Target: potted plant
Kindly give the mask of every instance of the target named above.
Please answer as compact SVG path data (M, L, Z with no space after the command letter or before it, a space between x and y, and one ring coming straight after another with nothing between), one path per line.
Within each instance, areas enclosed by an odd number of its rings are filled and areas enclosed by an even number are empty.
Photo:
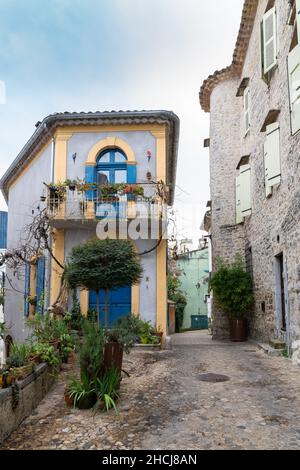
M95 390L97 398L96 404L94 405L94 409L106 410L107 411L112 408L117 412L116 402L120 397L120 388L121 376L120 371L114 368L111 368L106 371L101 378L97 378L95 385Z
M237 256L232 264L228 264L220 259L217 262L217 269L210 281L210 287L213 291L215 300L229 319L230 340L234 342L241 342L247 340L247 318L250 308L254 301L253 288L253 284L251 276L246 270L243 264L241 257Z
M88 376L82 376L81 379L73 378L71 380L65 389L64 396L66 404L69 406L73 404L75 408L76 407L80 409L89 409L93 407L97 401L97 397L95 389L94 381L89 380Z
M7 362L10 367L13 378L19 379L23 379L32 373L33 369L33 364L30 360L31 348L24 343L13 343L11 347L10 355Z
M75 180L68 179L65 181L65 185L68 186L69 190L71 191L75 191L77 185L77 181Z

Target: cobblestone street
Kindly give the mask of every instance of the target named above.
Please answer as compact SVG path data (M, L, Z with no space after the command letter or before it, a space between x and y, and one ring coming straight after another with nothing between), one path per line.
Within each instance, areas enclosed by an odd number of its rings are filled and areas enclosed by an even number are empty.
M172 350L157 352L135 351L125 358L125 369L131 374L130 378L124 377L122 384L122 397L119 403L119 412L97 413L67 408L64 403L63 394L64 383L71 371L67 370L63 372L50 392L35 411L3 445L2 449L217 449L300 449L300 369L286 359L268 356L250 343L235 344L228 342L212 341L207 332L194 332L174 336ZM223 377L208 374L216 374L224 376L225 381L219 382Z

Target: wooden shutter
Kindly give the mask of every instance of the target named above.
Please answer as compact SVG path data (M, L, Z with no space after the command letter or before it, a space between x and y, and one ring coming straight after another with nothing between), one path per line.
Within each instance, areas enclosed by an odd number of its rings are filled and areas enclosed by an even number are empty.
M42 314L44 310L44 306L42 305L43 295L45 280L45 257L39 257L37 263L37 272L36 285L37 305L37 313Z
M241 224L239 223L243 222L243 217L241 211L241 191L240 176L239 174L236 178L236 224Z
M298 44L300 44L300 0L296 0L296 18L297 28Z
M272 188L269 184L268 172L269 166L269 153L268 151L267 138L264 144L264 158L265 176L265 189L266 197L268 197L272 195Z
M245 134L246 136L250 129L250 89L251 88L247 87L244 92L244 122L245 130Z
M290 102L291 122L292 134L294 135L300 128L300 45L298 45L289 53L288 60L289 88L290 94Z
M245 165L240 166L240 189L241 211L242 217L245 217L251 214L251 169L249 164Z
M266 144L268 157L267 160L268 168L267 170L268 186L271 187L279 183L280 183L281 177L280 151L280 134L279 123L275 122L267 126Z
M24 314L27 318L29 315L29 304L27 301L27 297L29 296L30 292L30 271L31 267L29 262L26 262L25 267L25 284L24 303Z
M275 6L269 10L265 14L263 18L263 42L264 64L264 74L266 74L276 65L277 59L277 43L276 11Z

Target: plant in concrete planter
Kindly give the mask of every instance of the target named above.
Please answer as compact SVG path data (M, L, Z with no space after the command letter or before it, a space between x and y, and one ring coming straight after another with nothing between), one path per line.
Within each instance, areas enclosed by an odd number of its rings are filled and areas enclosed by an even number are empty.
M13 343L11 347L10 355L7 361L8 366L11 368L12 376L18 379L23 379L32 373L33 368L33 364L30 360L31 348L30 346L24 343Z
M253 288L253 284L251 276L246 270L243 264L241 257L237 256L232 264L228 264L220 259L217 262L217 269L210 281L210 287L213 291L215 299L222 310L229 317L230 335L232 341L247 341L247 318L250 308L254 301Z

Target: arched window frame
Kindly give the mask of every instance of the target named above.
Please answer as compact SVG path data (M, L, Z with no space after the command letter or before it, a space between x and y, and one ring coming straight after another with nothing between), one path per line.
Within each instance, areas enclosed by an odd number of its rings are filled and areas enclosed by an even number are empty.
M126 171L126 181L121 181L127 184L128 180L128 160L126 154L120 148L114 147L106 150L102 150L99 154L96 161L96 173L95 177L97 182L99 181L97 176L100 171L104 171L108 172L109 177L108 178L108 184L112 184L116 183L116 171ZM123 162L116 161L116 155L117 153L121 154L124 158ZM105 155L109 155L109 161L101 161Z

